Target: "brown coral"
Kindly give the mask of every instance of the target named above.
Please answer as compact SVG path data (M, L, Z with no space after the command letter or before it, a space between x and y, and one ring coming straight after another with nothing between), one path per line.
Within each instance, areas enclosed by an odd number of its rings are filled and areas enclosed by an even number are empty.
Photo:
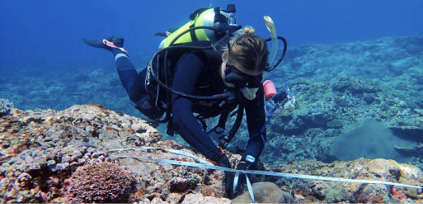
M129 197L131 192L134 188L135 180L133 176L117 164L109 162L101 162L99 163L90 163L78 168L71 178L68 179L64 188L65 194L68 199L73 202L128 202Z
M193 189L198 183L199 182L198 179L192 178L193 179L188 179L180 177L175 177L171 179L169 183L169 188L171 192L183 192L189 189Z

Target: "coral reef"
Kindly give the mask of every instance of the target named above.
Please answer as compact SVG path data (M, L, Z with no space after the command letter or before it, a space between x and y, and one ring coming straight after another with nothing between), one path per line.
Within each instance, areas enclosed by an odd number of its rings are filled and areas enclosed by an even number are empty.
M377 184L366 184L338 182L333 182L306 180L300 181L292 179L280 178L274 178L268 180L276 183L283 191L292 191L297 202L306 203L318 202L333 203L357 202L362 203L397 203L401 202L414 203L420 203L423 195L422 189L414 189L402 187L395 187ZM380 180L422 186L422 181L423 172L418 168L414 166L406 164L400 164L392 160L378 159L371 160L369 159L360 159L348 162L342 162L324 163L316 161L301 161L290 164L274 166L270 165L265 165L267 169L288 173L323 175L332 177L371 180Z
M72 202L82 202L86 203L99 202L128 202L131 191L134 191L135 178L125 170L117 164L110 162L90 162L76 169L76 170L69 179L65 180L64 192L67 199Z
M12 107L7 115L0 117L0 195L0 202L126 202L151 203L232 203L225 196L223 181L224 172L183 166L178 166L150 161L149 158L165 159L188 162L196 162L200 160L206 160L201 154L174 141L161 138L161 133L141 119L106 109L98 105L78 105L62 111L47 110L23 111ZM288 194L280 192L289 192L295 202L419 202L423 197L422 190L371 184L342 183L257 176L252 178L253 186L258 198L268 202L272 198L289 198ZM413 165L400 164L392 160L376 159L360 159L355 161L326 163L315 161L294 161L288 164L280 165L264 164L263 169L279 172L337 177L343 178L381 180L421 186L423 182L423 172ZM234 165L241 155L226 152ZM196 158L177 153L179 150L196 156ZM261 186L260 181L272 182Z
M11 107L14 107L13 102L12 104L9 100L5 99L0 99L0 117L9 113Z
M192 189L198 184L198 180L196 179L188 179L179 177L175 177L171 179L169 183L169 190L172 192L183 192L189 190L187 189Z
M423 76L423 62L417 54L423 54L422 43L412 44L423 40L422 36L411 37L388 37L372 41L362 42L343 43L332 45L304 45L291 48L281 68L281 72L272 73L272 80L278 85L289 85L297 100L297 108L293 113L274 119L268 129L268 148L263 151L271 157L263 159L267 162L285 162L295 160L312 159L329 162L338 159L331 152L335 139L346 134L370 119L378 121L391 130L392 134L385 135L388 139L392 135L415 143L411 145L398 147L390 146L390 152L401 149L416 149L412 151L398 151L405 157L410 157L413 163L423 168L421 161L422 157L412 152L417 152L416 145L422 142L423 128L423 98L418 90L423 89L423 84L420 80ZM246 141L239 141L240 145Z
M186 194L202 194L205 198L212 196L224 201L229 199L222 198L225 194L222 182L223 173L219 171L209 172L207 170L153 163L141 163L131 159L117 159L121 156L130 156L151 157L196 162L193 158L161 151L161 149L177 149L194 154L199 158L205 159L193 151L171 140L161 140L161 134L144 120L131 116L108 110L98 105L78 105L62 111L48 110L33 110L25 111L14 108L10 109L9 114L0 118L0 175L1 179L0 186L1 202L65 202L66 200L88 202L120 201L136 202L146 200L159 200L163 201L167 199L179 202L183 201ZM133 193L129 194L131 189L122 194L115 190L119 188L128 190L126 186L115 185L108 189L103 184L104 189L100 189L90 177L100 182L104 179L109 179L105 183L112 185L113 181L121 183L130 183L125 171L131 172L136 182ZM105 176L112 171L118 172L114 177L96 177L95 170L106 170L101 175ZM90 189L83 188L83 182L93 182ZM139 147L154 147L158 149L143 149ZM119 173L120 167L126 168ZM116 161L122 167L115 166ZM104 164L108 168L100 168ZM118 149L123 151L109 151ZM93 165L93 162L101 165Z

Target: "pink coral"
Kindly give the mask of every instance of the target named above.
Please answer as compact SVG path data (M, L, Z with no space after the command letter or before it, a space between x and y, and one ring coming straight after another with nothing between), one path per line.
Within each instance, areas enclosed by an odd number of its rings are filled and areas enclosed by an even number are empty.
M71 202L128 202L131 191L134 190L135 179L132 175L117 164L109 162L101 162L99 163L91 163L77 168L77 169L70 178L65 181L66 184L64 188L65 195Z

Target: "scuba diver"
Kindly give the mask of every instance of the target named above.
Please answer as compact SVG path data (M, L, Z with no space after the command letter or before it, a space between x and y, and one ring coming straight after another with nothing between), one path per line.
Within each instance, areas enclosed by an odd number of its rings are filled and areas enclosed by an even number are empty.
M262 84L263 72L269 70L268 58L269 52L266 40L254 34L254 29L250 27L243 27L236 25L235 14L235 5L229 4L226 10L218 8L197 9L190 17L190 21L184 26L170 34L161 43L157 52L152 58L147 67L138 73L129 59L128 53L124 48L124 38L117 36L112 36L101 41L83 39L87 44L95 47L102 48L112 52L120 79L131 100L136 104L136 108L147 117L156 121L168 123L168 134L178 133L193 147L219 166L232 168L228 158L225 154L211 139L211 135L220 135L220 146L225 148L239 127L245 110L249 135L246 149L236 168L242 170L254 169L266 142L266 131L265 91ZM235 182L240 184L234 186L234 173L225 172L225 186L228 198L241 193L245 180L242 175ZM236 112L237 118L230 132L225 134L225 124L227 119ZM208 131L204 119L220 116L217 126Z

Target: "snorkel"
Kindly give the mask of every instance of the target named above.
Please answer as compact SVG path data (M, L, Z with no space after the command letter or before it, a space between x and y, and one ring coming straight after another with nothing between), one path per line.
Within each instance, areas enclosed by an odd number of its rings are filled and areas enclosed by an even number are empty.
M270 51L268 59L268 64L266 67L265 71L269 72L276 68L280 63L283 59L286 53L287 49L287 42L285 38L280 36L277 36L275 24L271 17L267 16L264 16L264 19L266 27L270 33L271 34L271 38L266 39L266 42L272 41L272 48ZM281 52L278 57L277 57L279 49L279 40L282 41Z
M269 66L272 65L277 53L278 47L278 37L276 32L276 28L274 22L270 16L264 16L264 18L265 24L267 28L271 35L272 46L272 50L270 52L268 60Z

